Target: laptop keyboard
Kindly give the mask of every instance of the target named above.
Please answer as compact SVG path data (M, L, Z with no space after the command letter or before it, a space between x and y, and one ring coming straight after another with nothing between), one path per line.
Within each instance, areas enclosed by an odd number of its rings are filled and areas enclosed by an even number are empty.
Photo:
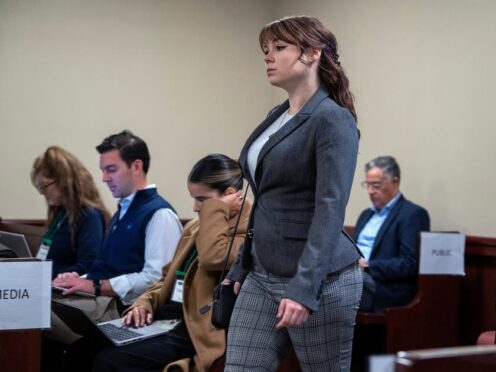
M114 340L121 341L127 340L136 337L141 336L143 335L139 333L131 330L127 328L123 328L116 326L117 325L106 323L108 324L105 324L99 325L99 328L110 338Z

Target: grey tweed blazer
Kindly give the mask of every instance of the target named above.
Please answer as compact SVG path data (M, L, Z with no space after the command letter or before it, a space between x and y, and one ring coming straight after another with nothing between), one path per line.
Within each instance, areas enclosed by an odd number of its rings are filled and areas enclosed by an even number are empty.
M230 279L242 281L252 266L251 250L253 241L259 261L269 273L291 278L285 296L306 306L313 311L318 310L321 283L330 275L358 260L359 255L353 241L342 231L346 206L348 201L356 164L358 145L358 134L356 124L350 112L335 103L324 88L320 88L316 92L296 115L268 140L260 151L254 180L248 171L247 156L249 147L265 129L289 107L288 100L276 107L249 137L240 154L240 162L244 173L254 193L254 200L249 226L254 234L248 235L238 260L228 275Z

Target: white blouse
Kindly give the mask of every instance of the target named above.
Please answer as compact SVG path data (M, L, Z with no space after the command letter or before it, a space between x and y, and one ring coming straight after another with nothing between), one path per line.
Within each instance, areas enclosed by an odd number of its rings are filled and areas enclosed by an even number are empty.
M249 171L252 178L255 183L255 173L259 154L262 148L272 135L285 125L294 115L291 115L288 113L289 109L284 112L253 142L248 151L247 159Z

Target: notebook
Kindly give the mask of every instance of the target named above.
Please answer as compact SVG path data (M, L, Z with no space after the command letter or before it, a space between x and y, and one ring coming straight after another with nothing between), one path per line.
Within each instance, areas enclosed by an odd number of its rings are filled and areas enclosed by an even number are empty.
M182 321L178 319L166 320L158 320L149 325L142 327L136 327L123 326L120 319L99 323L94 323L83 311L78 308L55 301L52 301L52 311L63 320L72 331L80 335L94 337L107 343L110 343L116 346L121 346L164 334L177 326Z
M13 250L16 254L18 258L28 258L32 257L32 255L24 235L4 231L0 231L0 243L9 248Z

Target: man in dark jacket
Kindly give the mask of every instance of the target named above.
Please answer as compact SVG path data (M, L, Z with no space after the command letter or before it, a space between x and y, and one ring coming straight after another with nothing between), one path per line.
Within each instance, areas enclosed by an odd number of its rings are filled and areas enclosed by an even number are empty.
M380 312L386 307L406 305L415 297L418 267L418 251L420 232L430 230L430 221L428 213L425 209L407 200L400 192L400 169L395 159L390 156L380 156L365 164L365 181L361 184L367 190L372 203L372 207L363 211L356 222L355 239L364 257L359 262L364 271L364 289L360 309L369 311Z

